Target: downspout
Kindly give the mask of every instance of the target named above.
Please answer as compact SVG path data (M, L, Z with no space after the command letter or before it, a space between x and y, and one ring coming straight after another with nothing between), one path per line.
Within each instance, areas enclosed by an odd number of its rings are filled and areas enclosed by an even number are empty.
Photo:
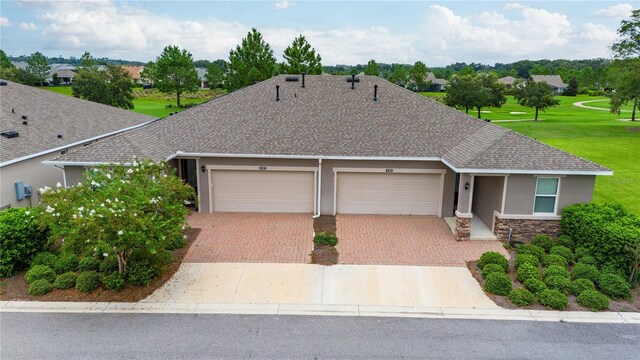
M63 175L63 184L65 188L67 187L66 174L65 169L64 171L64 166L60 167L56 165L52 165L56 168L62 171Z
M320 217L321 215L321 191L322 185L321 181L322 175L322 160L320 157L318 160L318 170L317 191L317 205L316 214L314 214L312 218L315 219Z

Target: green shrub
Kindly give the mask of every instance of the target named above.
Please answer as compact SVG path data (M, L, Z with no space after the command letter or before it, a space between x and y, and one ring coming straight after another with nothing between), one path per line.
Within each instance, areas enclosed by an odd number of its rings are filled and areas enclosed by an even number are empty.
M96 289L100 284L100 278L98 273L94 271L84 271L79 274L76 280L76 289L80 291L86 292L90 292Z
M185 246L186 242L184 237L182 233L180 234L176 234L169 239L167 239L167 243L164 247L169 250L173 250L181 248Z
M541 274L539 268L528 263L524 263L526 264L523 264L518 268L516 273L516 277L520 282L524 282L528 279L533 278L537 279L541 279Z
M29 266L33 256L38 252L43 250L47 243L47 236L46 232L41 232L38 227L38 220L39 214L36 210L23 208L10 208L0 212L0 277L12 276L21 270Z
M315 235L313 240L315 244L319 245L323 245L336 246L338 240L335 234L328 232L321 232Z
M486 252L482 254L477 262L477 266L482 270L485 266L489 264L496 264L502 267L506 273L508 271L509 265L507 260L505 256L500 253L489 251L491 252Z
M135 285L145 286L149 284L153 279L159 275L159 269L153 266L147 262L139 262L130 265L126 271L127 279L128 283Z
M551 265L561 266L566 268L568 266L568 262L567 259L562 256L554 254L549 254L551 255L545 255L544 258L543 262L545 266L553 266Z
M531 240L531 244L538 246L542 248L546 251L548 252L555 244L553 240L549 236L545 235L535 235Z
M609 300L606 296L599 292L595 290L585 290L577 296L577 303L588 308L594 311L601 311L607 309L609 306Z
M600 276L600 273L596 267L594 266L581 263L577 263L574 267L572 271L572 279L576 280L577 279L587 279L593 282L597 282Z
M59 257L54 266L54 270L59 274L70 272L78 270L79 258L73 254L63 255L63 256Z
M562 246L555 246L551 248L550 253L550 254L555 255L559 255L563 257L567 260L568 263L573 263L575 258L574 254L573 253L569 248Z
M77 277L76 273L72 272L66 272L62 274L57 276L54 283L53 284L54 287L58 289L65 289L74 287L76 283L76 279Z
M570 249L575 249L575 243L573 239L569 236L565 235L561 235L556 239L556 243L557 245L566 247Z
M591 265L595 267L598 265L596 261L592 256L586 255L584 256L582 256L578 261L579 264Z
M95 258L93 257L83 257L79 262L78 266L78 270L82 272L83 271L96 271L100 270L100 266L101 262Z
M516 250L518 254L530 254L538 258L539 261L542 261L545 254L545 253L544 249L536 245L530 244L523 244L518 246Z
M539 294L538 300L540 304L553 309L560 310L564 310L568 305L568 299L567 295L561 292L556 289L546 289Z
M582 257L587 256L591 256L589 251L587 248L578 246L578 247L575 248L575 256L576 260L580 260Z
M632 244L636 241L640 241L640 217L630 213L619 205L590 203L588 204L576 204L563 208L562 213L561 227L563 233L572 237L576 241L576 246L586 248L599 264L610 264L624 271L627 275L633 261L633 257L630 252L625 251L625 247Z
M43 265L35 265L29 269L26 273L25 278L28 283L31 283L37 280L44 279L50 283L54 281L56 277L55 271L51 268L47 266Z
M551 289L555 289L565 294L569 293L571 289L571 283L568 277L558 276L551 276L545 279L545 284Z
M568 270L564 267L557 265L553 265L546 267L544 270L544 277L546 278L554 276L559 276L567 278L569 278L569 274Z
M120 290L124 287L126 283L125 279L123 275L119 273L113 273L103 277L103 283L106 288L110 290L116 291Z
M522 264L527 263L536 267L538 267L540 263L540 262L536 256L529 254L517 254L515 260L515 265L516 269L520 267Z
M131 255L129 260L129 264L140 263L145 262L156 268L161 269L174 261L174 256L172 252L164 249L160 249L154 252L144 249L138 249L133 251Z
M58 258L59 257L52 253L47 251L43 251L36 254L33 258L30 265L33 266L38 265L42 265L54 268L57 262Z
M613 273L605 272L600 275L600 277L598 281L598 285L602 293L614 299L630 298L631 294L631 290L630 286L627 282L622 276Z
M108 256L110 257L106 257L102 262L101 260L99 267L99 271L104 274L107 274L120 271L119 270L119 268L117 259L113 256Z
M40 296L45 294L51 291L52 290L52 286L50 282L45 279L38 279L40 280L36 280L29 284L28 290L28 294L34 296Z
M536 300L535 295L528 290L524 288L518 288L513 290L509 294L509 298L513 304L519 307L529 306L533 304Z
M572 282L571 287L571 293L576 296L580 295L583 291L588 290L595 290L595 286L593 282L588 279L582 278L576 280Z
M482 277L486 279L487 276L491 273L498 272L503 273L505 272L502 266L501 266L497 264L488 264L483 267L481 271Z
M547 289L547 287L542 280L534 278L530 278L524 281L526 282L522 283L524 284L525 288L532 292L533 294L538 295L543 291Z
M511 280L507 274L503 273L496 272L489 274L485 280L484 289L487 292L499 295L507 295L511 292L512 286Z

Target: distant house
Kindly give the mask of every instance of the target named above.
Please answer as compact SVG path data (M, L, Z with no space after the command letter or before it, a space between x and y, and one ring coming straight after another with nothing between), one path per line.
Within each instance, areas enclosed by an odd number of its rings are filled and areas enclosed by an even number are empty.
M551 88L555 96L563 93L567 89L568 85L564 83L559 75L530 75L534 82L546 82Z
M209 84L206 78L207 69L205 68L196 68L200 82L200 88L209 88Z
M83 148L92 142L117 133L143 125L154 120L152 117L109 106L7 81L0 81L0 105L0 208L34 206L39 203L38 189L46 186L55 187L57 183L65 186L67 179L63 174L64 165L57 168L43 165L42 161L48 160L67 152Z
M510 89L513 85L515 81L517 79L511 76L507 76L499 79L497 80L504 84L507 89Z
M445 90L447 82L445 79L439 79L431 72L429 72L426 77L425 79L428 84L428 88L427 91L434 92L439 92Z
M143 84L143 80L141 77L141 73L144 69L144 66L122 66L131 76L135 83L139 84Z
M55 64L50 64L50 70L47 76L47 80L50 84L53 80L54 74L60 79L60 84L72 84L73 80L77 74L77 69L74 65L57 63ZM16 61L12 62L15 67L21 69L26 69L28 63L24 61Z

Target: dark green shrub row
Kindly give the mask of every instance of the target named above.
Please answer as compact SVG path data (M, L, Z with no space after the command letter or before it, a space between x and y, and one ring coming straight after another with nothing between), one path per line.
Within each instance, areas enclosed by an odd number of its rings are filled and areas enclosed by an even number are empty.
M51 267L43 265L37 265L32 267L26 272L25 277L26 281L30 284L35 281L43 279L50 283L54 281L56 277L56 273Z
M546 235L535 235L531 240L531 244L538 246L542 248L547 252L554 246L556 245L552 238Z
M545 279L550 277L557 276L568 278L569 278L569 274L568 270L564 267L556 265L552 265L547 267L544 269L544 275Z
M539 296L541 292L547 289L547 287L542 280L534 278L530 278L526 280L525 279L524 284L525 288L527 289L537 296Z
M550 251L551 256L552 255L557 255L561 256L566 259L568 263L573 263L574 261L574 255L571 249L568 248L563 246L553 246Z
M487 264L481 269L481 274L484 279L490 274L496 272L501 273L505 273L505 271L502 266L501 266L497 264Z
M568 262L566 258L562 256L555 254L548 254L550 255L545 255L543 259L543 262L545 266L551 266L555 265L559 266L567 268L566 267L568 266Z
M576 280L577 279L587 279L593 282L597 282L600 276L600 273L596 267L592 265L588 265L583 263L579 263L574 266L572 273L572 279Z
M57 276L54 283L53 284L54 288L61 289L65 289L74 287L76 283L77 276L78 275L73 272L67 272Z
M536 299L535 295L528 290L524 288L518 288L513 290L509 294L509 298L513 304L519 307L529 306L533 304Z
M40 280L36 280L29 284L28 291L29 295L36 296L40 296L45 294L51 291L52 290L52 286L50 282L45 279L38 279Z
M98 273L94 271L86 271L79 274L76 279L76 289L80 291L86 292L90 292L96 289L100 284L100 277Z
M321 232L315 235L313 240L315 244L319 245L323 245L336 246L338 240L335 234L328 232Z
M512 281L507 274L498 272L490 273L485 280L484 289L488 292L493 294L502 295L507 295L511 292L512 288Z
M523 264L527 263L533 266L538 267L540 263L540 262L536 256L529 254L517 254L516 256L515 263L516 270L517 269Z
M78 270L79 259L76 255L72 254L67 254L69 255L64 255L59 257L56 262L54 266L54 270L59 274L70 272Z
M559 291L565 294L569 294L571 288L571 284L570 280L566 277L560 276L552 276L545 279L545 283L549 289L554 289Z
M519 281L524 283L526 280L532 278L537 279L541 279L542 277L539 268L528 263L524 263L526 264L523 264L518 268L516 273L516 277Z
M54 268L58 260L58 256L52 253L47 251L43 251L36 254L33 258L30 265L33 266L38 265L42 265Z
M44 249L47 243L47 233L39 230L37 212L32 209L9 208L0 212L0 277L12 276L19 271L28 267L33 256Z
M518 246L516 250L518 254L529 254L535 256L541 262L543 261L545 254L545 253L544 249L536 245L532 244L523 244Z
M595 290L586 290L577 295L577 302L581 305L589 308L594 311L601 311L607 309L609 306L609 300L606 296Z
M600 276L598 281L598 285L601 291L606 295L614 299L630 298L631 294L631 288L626 279L621 276L617 274L607 272L603 272Z
M580 295L583 291L588 290L595 290L595 286L593 282L588 279L582 278L576 280L572 282L571 287L571 293L576 296Z
M543 305L553 309L560 310L564 310L568 305L568 299L567 295L556 289L546 289L541 292L538 299L541 305Z

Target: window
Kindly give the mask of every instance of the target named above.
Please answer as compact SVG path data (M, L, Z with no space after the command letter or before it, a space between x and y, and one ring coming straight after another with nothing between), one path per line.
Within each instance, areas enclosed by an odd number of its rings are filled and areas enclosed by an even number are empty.
M555 213L558 192L559 178L546 178L540 177L537 178L534 207L534 213Z

